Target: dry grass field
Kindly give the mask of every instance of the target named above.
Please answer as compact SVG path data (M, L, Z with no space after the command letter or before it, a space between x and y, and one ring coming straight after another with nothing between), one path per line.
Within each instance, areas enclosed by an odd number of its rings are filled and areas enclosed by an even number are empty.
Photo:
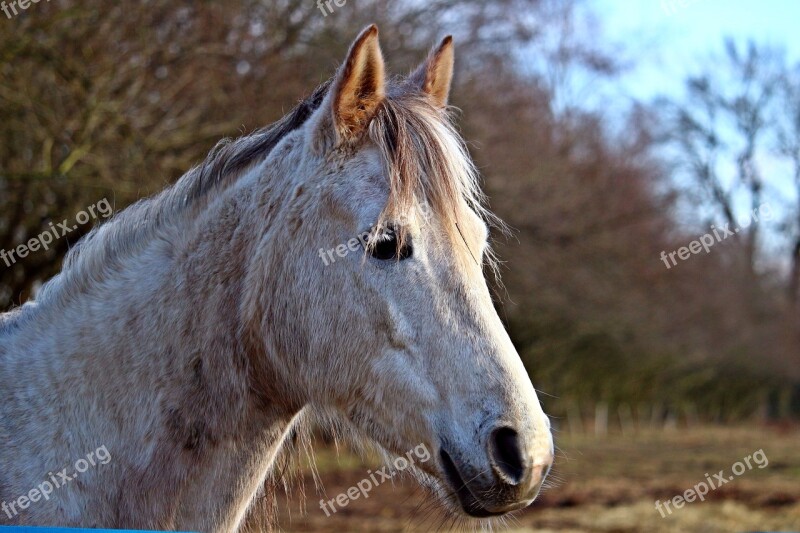
M769 428L752 426L729 428L712 427L638 432L633 435L612 434L605 437L557 435L558 459L551 485L528 510L492 527L496 531L591 532L709 532L800 531L800 428ZM372 490L368 499L356 499L328 518L319 506L320 495L315 493L313 480L307 467L304 471L305 509L303 513L301 490L298 486L290 497L280 499L280 528L286 531L393 531L466 530L463 525L453 525L439 514L428 510L434 507L432 499L409 479L384 484ZM332 449L321 448L316 451L318 468L327 500L345 491L367 475L378 463L359 459L344 452L338 456ZM769 464L761 469L751 460L752 467L707 495L705 501L694 501L662 518L653 503L675 497L723 469L730 478L732 466L762 448Z

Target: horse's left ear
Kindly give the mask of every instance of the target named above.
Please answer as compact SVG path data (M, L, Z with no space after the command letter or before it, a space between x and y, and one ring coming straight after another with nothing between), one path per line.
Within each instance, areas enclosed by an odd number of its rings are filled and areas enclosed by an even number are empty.
M364 132L385 97L385 77L384 62L379 44L377 27L372 25L363 30L351 46L344 64L339 69L323 102L318 111L314 128L314 145L323 149L331 144L337 145L355 140Z
M454 49L452 36L447 36L438 47L433 49L426 61L410 76L410 81L423 92L429 95L435 105L441 109L447 106L454 69Z

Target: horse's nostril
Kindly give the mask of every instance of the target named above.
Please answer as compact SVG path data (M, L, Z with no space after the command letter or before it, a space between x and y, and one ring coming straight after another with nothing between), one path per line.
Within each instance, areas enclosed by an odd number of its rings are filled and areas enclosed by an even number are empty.
M519 443L519 437L517 433L514 429L507 427L502 427L497 429L492 433L490 449L494 465L501 475L508 479L514 485L518 484L523 480L525 473L525 465Z

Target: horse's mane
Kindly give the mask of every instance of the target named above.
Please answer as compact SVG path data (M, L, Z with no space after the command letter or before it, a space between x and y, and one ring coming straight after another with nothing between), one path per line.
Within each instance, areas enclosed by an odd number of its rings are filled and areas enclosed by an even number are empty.
M95 228L75 245L65 256L61 273L43 286L38 299L43 299L57 287L87 281L87 276L79 276L81 271L90 266L97 269L91 279L97 279L99 270L134 253L144 244L148 243L157 231L187 212L201 210L216 193L229 187L252 165L268 156L277 144L291 132L301 127L321 104L330 85L328 80L320 86L286 115L275 123L234 140L224 139L217 143L201 164L188 171L172 186L152 197L140 200L125 209L107 222Z
M202 164L189 171L175 186L175 209L180 209L183 203L191 204L208 197L210 192L229 186L252 164L265 158L279 142L291 132L301 127L321 104L332 82L328 81L319 86L309 97L302 101L291 111L281 119L274 123L253 133L234 140L224 139L216 144Z

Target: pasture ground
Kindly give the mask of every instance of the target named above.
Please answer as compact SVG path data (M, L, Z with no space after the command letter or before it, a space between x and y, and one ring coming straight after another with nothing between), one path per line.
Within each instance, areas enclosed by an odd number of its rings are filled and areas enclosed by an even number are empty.
M800 531L800 428L710 427L664 431L647 430L630 435L612 434L604 437L557 435L558 454L551 484L532 507L501 524L492 526L494 531L529 532L691 532ZM302 489L296 485L289 497L279 497L281 529L285 531L363 531L386 532L444 530L471 530L460 524L455 527L435 509L435 501L410 479L387 482L372 490L368 499L356 499L328 518L319 506L320 494L316 493L308 465L304 465L305 513L300 502ZM380 465L377 461L362 461L346 451L338 454L331 448L317 446L316 463L328 500L367 477L367 470ZM764 469L755 466L709 494L703 502L695 501L663 518L655 508L655 500L671 499L721 470L729 477L732 465L762 448L770 463Z

